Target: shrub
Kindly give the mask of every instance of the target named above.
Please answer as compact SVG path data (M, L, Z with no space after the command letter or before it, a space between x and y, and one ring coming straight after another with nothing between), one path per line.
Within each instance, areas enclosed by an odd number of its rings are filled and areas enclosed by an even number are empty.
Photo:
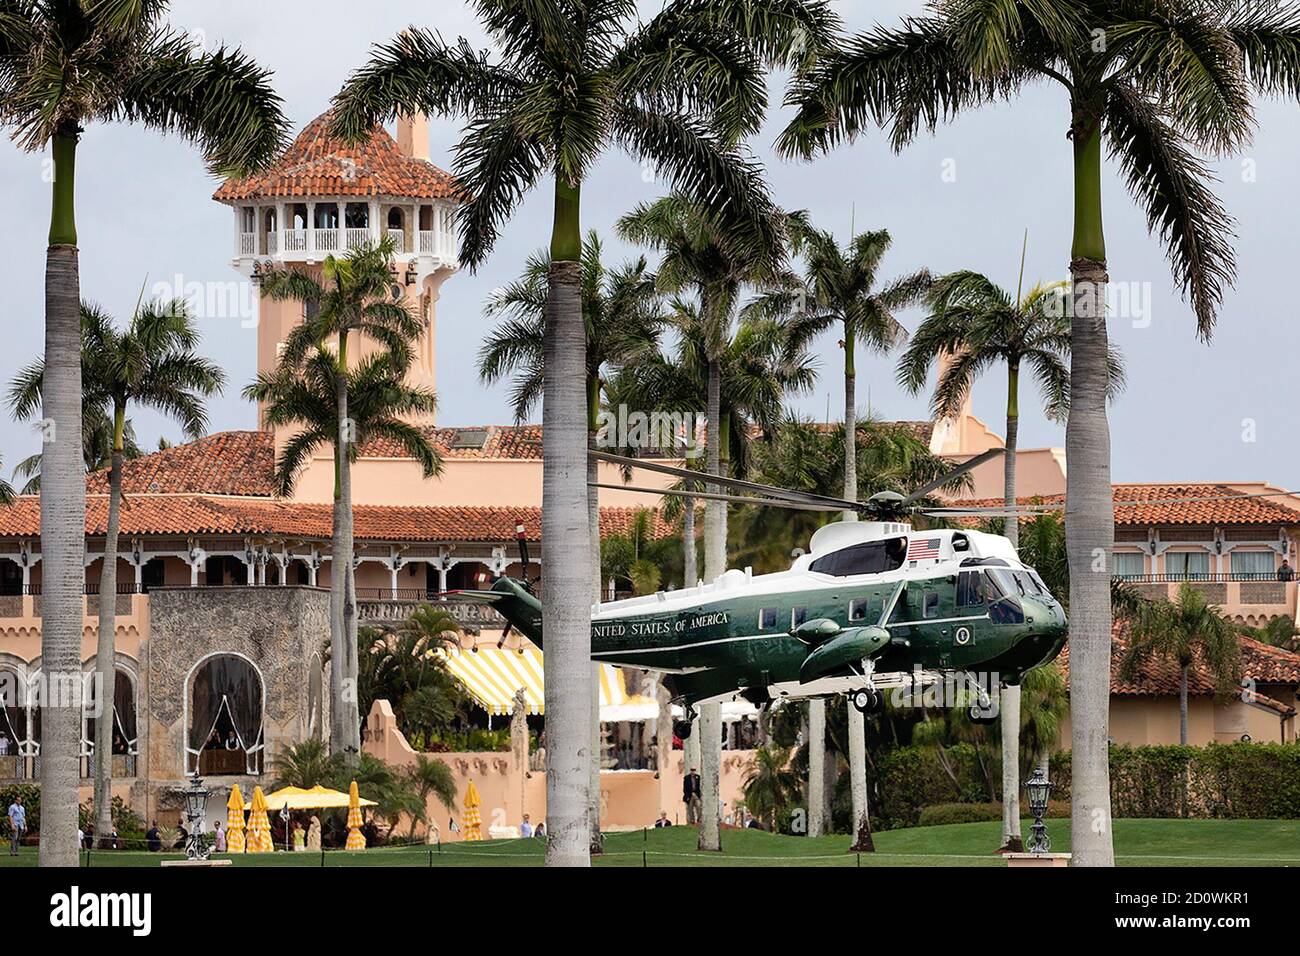
M921 811L917 826L925 826L992 821L1001 821L1002 805L997 802L981 802L979 803L955 803L937 804L926 807ZM1044 818L1068 818L1070 814L1070 804L1052 801ZM1022 815L1027 818L1031 816L1026 808L1022 803Z

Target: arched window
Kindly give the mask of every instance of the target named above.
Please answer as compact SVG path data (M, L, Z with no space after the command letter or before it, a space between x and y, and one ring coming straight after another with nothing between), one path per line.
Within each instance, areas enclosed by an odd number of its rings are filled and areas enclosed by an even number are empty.
M313 655L309 663L308 686L308 739L319 739L323 736L321 719L323 690L322 665L319 656Z
M255 665L245 657L232 654L220 654L203 660L192 674L188 697L188 721L186 751L186 773L229 774L260 773L262 769L264 689L262 679Z
M112 711L113 727L111 741L112 755L117 756L138 755L136 699L135 681L128 669L118 666L115 674ZM97 718L93 714L101 708L95 706L84 722L83 752L88 755L93 754L96 737ZM87 701L93 703L98 699L92 688L88 688Z
M18 769L21 756L27 752L28 738L28 686L25 678L15 667L0 667L0 740L0 774L10 777L20 776Z

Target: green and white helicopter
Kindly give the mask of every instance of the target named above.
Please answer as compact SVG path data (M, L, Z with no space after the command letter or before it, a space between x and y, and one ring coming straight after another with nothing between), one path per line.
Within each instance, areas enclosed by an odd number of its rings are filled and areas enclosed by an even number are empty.
M789 570L759 575L736 568L697 586L597 604L592 607L591 656L594 661L660 672L675 701L684 704L687 719L676 726L681 736L700 703L744 698L759 706L780 701L845 694L864 714L882 709L884 688L919 688L940 681L970 690L970 717L981 724L996 721L995 691L1003 684L1017 684L1024 672L1055 659L1067 639L1066 615L1033 568L1023 564L1007 538L973 530L949 529L916 531L901 518L912 511L945 516L1001 514L997 509L920 508L915 503L957 476L1002 453L995 448L905 496L887 491L861 503L713 475L602 452L590 453L601 460L685 479L721 490L691 492L692 498L819 511L858 511L868 520L827 524L813 534L807 553L797 553ZM500 576L489 590L453 592L450 599L490 605L531 642L543 647L542 605L528 581ZM669 494L684 492L600 483L601 488ZM523 566L528 568L527 551L520 533Z

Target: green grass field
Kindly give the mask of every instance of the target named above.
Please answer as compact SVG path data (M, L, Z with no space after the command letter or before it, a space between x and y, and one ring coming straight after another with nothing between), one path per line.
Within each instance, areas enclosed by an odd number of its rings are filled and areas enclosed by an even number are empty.
M686 827L607 834L605 855L596 859L597 866L997 866L1006 864L989 851L998 844L1000 824L988 822L885 831L875 835L877 853L858 855L846 852L851 841L843 835L813 839L775 835L755 830L723 830L723 853L702 853L695 850L696 830ZM1300 866L1300 820L1123 820L1115 821L1116 862L1122 866ZM540 866L544 860L541 840L514 840L448 844L441 847L378 848L356 853L333 851L321 854L285 853L233 857L235 866L366 867ZM157 866L161 859L178 859L180 855L122 851L95 851L90 854L90 866ZM1068 820L1051 820L1049 830L1055 851L1069 851ZM36 865L36 848L25 848L17 859L0 850L0 868Z

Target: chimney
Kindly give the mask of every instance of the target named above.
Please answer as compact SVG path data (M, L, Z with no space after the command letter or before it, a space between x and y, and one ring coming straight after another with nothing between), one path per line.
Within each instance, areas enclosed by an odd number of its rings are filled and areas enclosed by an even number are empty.
M427 114L400 114L397 119L397 144L400 152L407 157L426 161L430 161L429 140L429 123Z

